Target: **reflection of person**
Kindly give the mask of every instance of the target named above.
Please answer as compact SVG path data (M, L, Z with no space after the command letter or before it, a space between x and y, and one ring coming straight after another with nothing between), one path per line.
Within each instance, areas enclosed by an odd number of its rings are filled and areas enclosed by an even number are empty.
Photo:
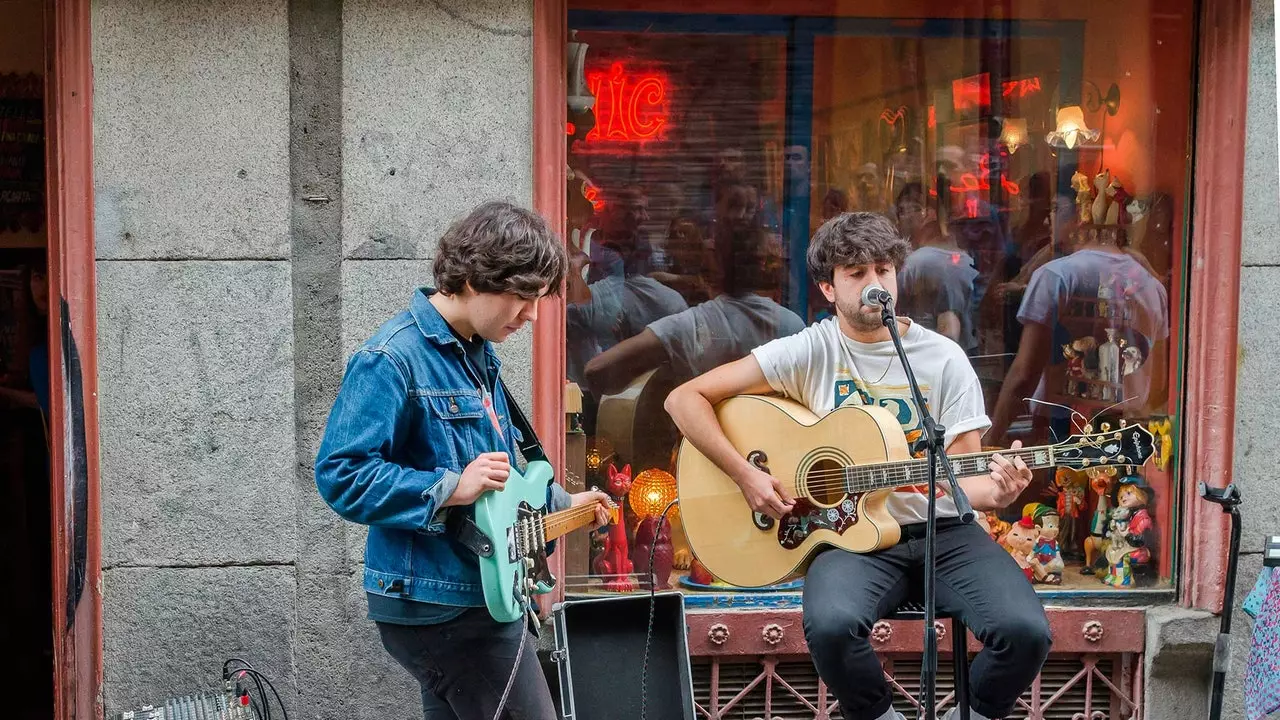
M29 299L33 311L32 340L27 360L27 388L10 388L0 387L0 400L23 407L38 408L47 420L49 413L49 350L47 337L48 299L47 273L42 265L30 268L28 279Z
M954 236L938 221L936 201L928 202L925 207L918 206L913 198L923 194L905 189L897 204L900 227L916 249L909 254L898 276L899 290L897 308L900 313L958 343L967 352L973 350L977 344L972 307L975 281L978 275L972 257L958 247Z
M761 346L745 357L686 383L669 394L665 405L684 436L737 483L752 510L780 519L797 507L780 480L754 467L729 443L717 421L712 405L734 395L781 393L823 417L844 402L875 404L893 411L908 434L919 432L919 418L887 329L881 325L879 310L860 305L862 289L875 282L894 294L897 271L909 249L886 217L869 213L848 213L825 223L814 236L808 250L808 266L824 295L837 306L837 317L814 324L802 332ZM856 554L831 549L816 555L808 571L803 598L805 636L820 676L833 691L846 718L885 720L897 717L881 665L867 637L874 623L906 599L909 586L919 582L927 498L918 488L901 488L889 496L888 510L904 529L900 544L876 553ZM988 646L974 662L970 688L974 718L1004 718L1038 673L1051 645L1048 624L1042 606L1015 561L976 524L961 524L950 498L938 498L938 599L940 611L958 614ZM979 381L962 350L954 343L905 319L899 321L903 342L927 400L945 429L949 453L981 452L981 433L988 424ZM1010 462L997 454L990 466L991 474L960 479L976 510L991 510L1009 505L1028 484L1032 473L1020 459Z
M606 213L605 227L614 229L599 236L606 245L597 244L594 237L588 254L581 251L574 252L567 281L566 323L567 331L567 375L573 382L584 383L584 367L591 358L638 333L651 322L686 309L687 304L681 294L653 277L644 274L650 252L648 245L639 241L639 224L647 215L642 193L633 189L622 193L622 200ZM613 268L602 273L595 270L596 260ZM589 284L583 279L582 268L589 263L586 276L596 279Z
M722 289L714 298L682 312L654 321L640 333L594 358L586 367L587 388L599 395L617 393L635 378L668 361L680 379L687 379L718 365L741 357L761 343L800 331L805 325L798 315L777 303L776 297L781 275L780 258L781 248L775 235L753 224L747 219L731 227L728 220L721 224L716 246L715 282Z
M842 189L833 187L828 190L823 199L822 206L822 219L824 222L849 210L849 201L847 193Z
M1034 390L1034 398L1072 406L1085 405L1099 409L1115 405L1124 411L1143 412L1162 402L1164 369L1162 345L1169 333L1167 291L1145 264L1107 240L1108 235L1077 227L1077 242L1071 254L1046 262L1032 273L1017 316L1023 327L1017 353L1006 377L995 409L991 437L998 442L1003 437L1026 396ZM1135 352L1128 352L1130 373L1115 369L1114 354L1123 357L1128 348L1136 348L1142 363L1136 362ZM1063 411L1037 404L1033 410L1038 414L1060 419ZM1099 372L1097 348L1103 348L1101 359L1109 364L1107 371Z
M510 458L522 442L511 422L511 402L498 379L500 364L492 346L536 318L539 300L550 292L558 292L566 270L565 248L538 215L505 203L485 203L444 233L434 262L435 288L416 291L409 308L388 322L350 359L316 460L315 473L320 496L345 519L369 526L364 574L369 617L376 622L385 649L420 682L426 718L488 718L493 716L515 664L518 668L504 717L553 717L556 711L524 622L496 623L486 609L478 562L454 534L481 494L502 488L510 473ZM556 484L547 489L550 510L609 500L602 492L568 494ZM601 504L594 519L597 528L609 519Z

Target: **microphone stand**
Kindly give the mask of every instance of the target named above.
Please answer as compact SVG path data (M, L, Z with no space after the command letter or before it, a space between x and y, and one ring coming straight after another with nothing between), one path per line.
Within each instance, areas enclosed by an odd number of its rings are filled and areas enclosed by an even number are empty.
M937 477L939 465L945 471L952 490L951 494L963 523L973 522L974 513L966 494L958 483L944 446L945 428L937 424L929 411L902 344L892 303L881 301L882 323L888 329L907 378L917 410L921 417L924 439L927 444L928 474L928 503L924 579L925 637L921 682L922 720L936 720L936 687L938 660L938 638L935 625L936 613L936 511ZM960 708L960 718L969 718L968 708ZM956 657L954 662L967 662L967 657Z

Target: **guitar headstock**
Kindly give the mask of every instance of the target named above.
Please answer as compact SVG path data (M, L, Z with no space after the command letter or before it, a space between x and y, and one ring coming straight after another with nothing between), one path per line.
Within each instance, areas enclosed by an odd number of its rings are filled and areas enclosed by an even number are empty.
M1114 428L1108 423L1103 423L1099 432L1087 425L1084 433L1073 435L1063 442L1053 446L1054 464L1079 470L1102 466L1141 466L1155 454L1154 435L1142 425L1131 425L1122 420L1118 428Z

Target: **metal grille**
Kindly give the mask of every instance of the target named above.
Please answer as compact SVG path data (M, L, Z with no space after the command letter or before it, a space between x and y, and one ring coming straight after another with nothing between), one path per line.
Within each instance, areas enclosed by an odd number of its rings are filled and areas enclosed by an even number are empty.
M701 657L693 659L694 694L699 717L711 720L833 720L840 717L834 697L829 694L809 661L765 657L725 660ZM1141 720L1140 691L1133 690L1141 664L1139 655L1053 657L1047 661L1038 679L1021 699L1010 720ZM918 657L882 657L887 677L895 693L895 707L908 718L915 717L921 663ZM938 684L938 709L939 715L954 706L951 662L945 659L940 662Z

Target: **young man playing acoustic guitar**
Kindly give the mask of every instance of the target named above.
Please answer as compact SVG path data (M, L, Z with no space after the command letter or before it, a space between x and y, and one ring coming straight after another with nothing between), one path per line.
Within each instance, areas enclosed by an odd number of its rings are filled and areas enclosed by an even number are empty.
M781 519L795 504L781 482L748 462L725 437L712 408L719 401L739 394L782 394L823 416L843 403L880 405L899 418L909 441L920 435L919 419L904 372L878 308L861 306L861 292L872 283L897 296L896 275L910 249L887 218L874 213L845 213L826 222L812 238L807 259L811 275L838 313L792 336L768 342L747 356L687 382L669 395L665 406L686 438L737 483L751 509ZM923 488L900 488L891 495L886 508L903 529L899 544L869 555L829 549L816 555L807 572L803 596L805 635L818 673L834 693L847 720L893 720L892 695L868 638L872 627L922 583L927 497ZM951 497L938 497L937 592L938 611L958 614L986 647L973 662L970 685L971 718L1003 718L1038 674L1050 646L1049 626L1041 604L1013 558L976 524L961 524ZM906 319L898 319L902 341L929 407L944 429L949 453L980 452L982 433L988 426L980 384L962 349L953 342ZM958 479L976 510L991 510L1009 505L1027 485L1032 475L1020 458L1013 463L995 454L989 474Z
M538 215L507 203L493 202L479 206L442 236L433 266L436 287L415 291L409 307L381 327L350 359L316 462L316 483L323 498L342 518L369 526L364 573L369 618L376 622L385 649L420 683L425 720L492 720L514 669L517 673L502 718L552 720L557 716L532 641L521 642L525 622L496 623L486 609L477 555L462 542L458 530L481 494L504 489L516 448L530 446L513 420L514 402L499 379L500 363L492 348L536 318L540 299L561 289L567 267L565 248ZM548 511L609 500L602 492L571 495L553 483L548 489ZM609 521L608 509L598 504L593 529Z

